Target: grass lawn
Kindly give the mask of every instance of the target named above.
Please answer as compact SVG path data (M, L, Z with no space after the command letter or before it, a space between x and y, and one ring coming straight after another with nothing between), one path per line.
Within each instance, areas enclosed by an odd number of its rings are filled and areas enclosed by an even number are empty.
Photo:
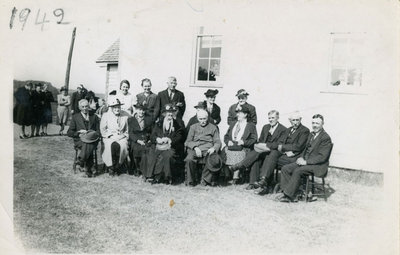
M124 174L117 177L102 175L95 178L84 178L82 173L73 174L72 166L74 155L72 138L56 136L33 138L22 140L18 138L18 128L14 127L14 224L16 237L23 245L27 252L66 253L310 253L384 254L384 248L376 241L383 232L383 188L378 185L365 185L346 180L335 174L328 175L327 181L335 191L325 203L323 199L310 203L301 202L292 204L274 202L274 195L258 196L244 189L245 185L221 187L187 187L183 184L173 186L144 183L141 178ZM50 126L48 133L58 134L58 127ZM174 200L175 204L170 207L170 200Z

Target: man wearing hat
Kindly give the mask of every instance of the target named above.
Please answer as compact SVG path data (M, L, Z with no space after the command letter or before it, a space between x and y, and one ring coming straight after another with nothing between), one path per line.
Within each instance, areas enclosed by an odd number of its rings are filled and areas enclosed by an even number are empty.
M198 110L197 115L199 123L193 124L190 128L185 144L188 149L186 160L185 169L187 178L186 183L193 186L199 182L198 173L198 164L206 164L206 156L218 153L218 152L221 147L221 143L218 128L208 121L208 112L205 110ZM207 166L203 169L200 180L202 185L209 185L216 186L216 172L220 170L215 167L216 164L212 164L214 167L210 169ZM212 156L214 163L216 156Z
M186 127L186 131L189 132L190 127L194 124L199 122L197 116L197 114L196 114L192 117L191 117ZM200 110L207 110L207 103L205 101L201 101L193 108L196 108L196 113ZM208 119L209 123L215 124L216 126L216 121L213 119L212 118L209 113Z
M128 119L128 126L130 150L130 156L133 162L133 174L137 176L141 173L143 173L143 168L146 168L145 164L146 162L145 158L149 148L150 144L150 138L152 130L153 122L153 116L145 115L146 105L140 104L138 103L134 105L136 114Z
M229 126L234 123L237 119L236 110L242 106L244 105L249 109L248 122L253 122L256 126L257 122L257 118L256 109L253 105L247 103L247 100L249 93L245 91L247 90L241 89L237 92L236 96L238 99L238 103L234 104L229 108L228 115L228 124Z
M214 120L214 122L213 124L217 125L219 124L221 120L220 111L220 107L216 104L215 103L216 96L219 92L217 89L213 90L212 89L208 89L204 94L206 97L206 102L205 100L206 105L206 109L208 112L210 116L210 118Z
M81 112L73 114L71 121L67 134L68 136L73 138L75 147L79 152L76 164L85 168L85 171L88 177L92 177L93 175L92 169L93 165L93 151L96 149L99 137L99 118L95 115L89 115L89 102L85 99L81 99L78 104Z
M127 157L129 153L128 150L128 140L129 136L128 131L128 120L129 114L121 110L121 106L122 104L116 96L110 96L108 105L110 109L103 115L100 124L100 131L103 138L104 146L104 151L102 155L102 158L105 164L109 169L109 173L112 177L116 174L120 173L120 167Z
M85 98L86 96L86 90L82 84L81 84L77 87L77 91L72 93L71 100L71 114L77 113L80 111L79 106L79 102L80 100Z
M158 93L158 96L156 104L154 111L154 115L155 119L159 117L162 109L163 109L166 104L175 104L178 110L177 117L181 119L182 119L183 116L186 108L185 98L184 94L180 91L176 89L177 84L177 80L175 77L171 76L172 77L169 77L167 82L168 88Z

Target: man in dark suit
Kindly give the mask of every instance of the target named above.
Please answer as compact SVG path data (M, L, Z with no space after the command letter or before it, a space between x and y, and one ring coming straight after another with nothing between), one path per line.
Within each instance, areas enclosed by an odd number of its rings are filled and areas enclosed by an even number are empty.
M230 167L232 171L233 170L244 168L251 168L250 172L250 176L249 185L245 188L248 190L253 189L258 187L254 184L258 181L260 171L260 167L265 157L269 154L271 150L276 149L278 145L278 141L280 140L286 129L283 125L279 123L279 111L273 110L268 113L269 124L264 125L257 144L256 147L262 148L262 150L253 150L249 152L244 160L239 163L235 165Z
M86 90L82 84L81 84L77 87L77 91L73 93L72 92L71 101L71 114L74 114L80 112L79 106L79 102L80 100L85 98L86 94Z
M79 151L77 163L80 166L85 168L86 173L88 177L92 177L93 156L93 152L97 145L99 136L100 138L99 127L99 118L94 114L89 116L89 102L85 99L81 99L79 102L79 106L80 112L73 115L71 121L69 129L67 133L68 136L73 138L74 142L75 149ZM90 135L90 138L86 137Z
M265 158L260 171L260 180L257 184L257 186L261 187L261 190L256 191L256 194L263 195L267 194L269 187L272 183L272 178L274 171L277 166L281 166L295 162L305 147L306 143L309 133L309 129L301 124L301 117L299 112L295 112L290 116L289 120L292 126L285 131L280 140L277 147L270 152Z
M160 115L161 109L167 104L174 104L178 109L177 117L181 119L183 117L186 107L185 99L184 95L181 91L177 90L176 91L177 81L175 77L169 77L167 82L168 86L168 88L158 93L158 96L156 104L154 111L154 116L156 120Z
M323 128L324 120L323 115L317 114L312 117L312 126L313 132L311 132L307 139L306 146L301 155L295 162L284 166L282 169L282 174L280 183L284 196L279 200L282 202L291 202L295 201L295 195L300 185L302 177L312 174L319 177L325 176L328 170L329 159L333 144L330 137Z

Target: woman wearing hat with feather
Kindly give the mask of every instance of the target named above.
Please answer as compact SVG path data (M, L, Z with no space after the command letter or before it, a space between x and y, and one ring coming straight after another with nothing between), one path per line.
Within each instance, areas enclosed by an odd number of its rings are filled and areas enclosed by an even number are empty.
M176 151L180 151L183 146L184 134L184 128L174 118L174 114L176 111L176 107L170 104L166 104L163 109L162 117L158 123L154 126L151 137L151 140L153 144L153 148L148 155L148 161L147 170L144 174L146 178L154 178L152 183L158 183L165 181L170 184L172 184L172 167L176 162L178 156Z
M251 122L248 122L248 117L250 112L247 106L243 105L236 110L237 116L237 120L235 123L231 124L227 132L224 137L224 141L226 145L223 151L226 156L226 160L225 164L229 166L237 163L241 161L245 158L247 153L252 149L254 145L257 141L257 132L255 124ZM233 184L236 184L240 178L240 174L239 170L235 170L237 171L233 171ZM226 172L226 175L231 174Z
M218 125L221 121L220 111L220 107L216 104L215 103L216 96L219 92L217 89L213 90L212 89L208 89L204 94L206 97L206 102L205 100L206 106L206 110L208 111L210 118L214 120L214 123L212 124Z
M243 89L239 89L236 95L238 99L238 103L234 104L229 108L227 121L229 126L233 124L237 119L237 117L236 110L242 106L246 106L248 108L249 112L247 120L250 122L254 123L256 126L257 122L257 118L256 109L253 105L247 103L247 99L249 94Z
M110 96L108 105L110 109L102 116L100 124L100 131L103 138L104 146L104 151L102 155L103 160L105 164L109 169L109 174L112 176L119 172L120 168L122 164L128 156L128 140L129 136L128 131L128 119L129 115L120 109L122 104L116 96Z

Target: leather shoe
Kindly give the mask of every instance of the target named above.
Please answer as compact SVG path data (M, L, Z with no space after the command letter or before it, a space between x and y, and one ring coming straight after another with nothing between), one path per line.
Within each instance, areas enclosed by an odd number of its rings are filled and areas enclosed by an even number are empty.
M244 189L249 190L256 189L257 188L255 184L250 184Z
M263 188L260 190L255 191L255 194L259 195L263 196L261 195L265 195L269 193L268 188Z
M297 199L293 199L286 195L285 195L279 199L279 202L289 203L298 202L298 201Z

